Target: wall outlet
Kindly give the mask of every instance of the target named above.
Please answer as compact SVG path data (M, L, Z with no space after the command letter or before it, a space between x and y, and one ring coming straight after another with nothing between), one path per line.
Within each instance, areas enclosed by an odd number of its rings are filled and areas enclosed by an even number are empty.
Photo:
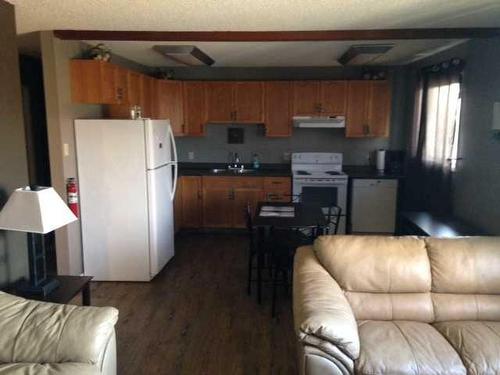
M63 146L63 153L64 157L70 156L69 155L69 145L68 143L64 143Z
M190 160L194 160L195 156L194 152L190 151L189 153L188 151L188 159Z

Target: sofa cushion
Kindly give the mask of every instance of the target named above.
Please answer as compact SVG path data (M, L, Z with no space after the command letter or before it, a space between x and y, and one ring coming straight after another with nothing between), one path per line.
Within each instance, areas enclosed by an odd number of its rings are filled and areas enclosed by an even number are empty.
M320 262L335 279L344 290L354 292L391 293L415 293L430 292L431 284L431 277L429 261L424 241L416 237L361 236L321 236L314 242L314 250Z
M102 351L114 332L114 326L118 318L118 312L115 308L87 307L64 305L52 303L42 303L21 298L0 292L0 363L46 363L77 362L95 364L99 362Z
M430 260L432 276L432 292L441 293L480 294L500 294L500 273L493 270L500 270L500 237L473 237L469 238L425 238Z
M69 375L67 374L76 375L96 375L100 374L99 369L95 366L88 364L76 363L66 362L68 363L44 364L23 363L5 364L0 364L0 375Z
M459 354L470 375L492 374L496 374L500 373L500 322L482 321L454 321L434 323L434 326L450 343Z
M455 350L431 325L419 322L403 321L361 321L358 328L360 336L361 349L360 356L355 363L356 373L369 375L382 374L420 374L424 375L439 374L466 374L466 370Z

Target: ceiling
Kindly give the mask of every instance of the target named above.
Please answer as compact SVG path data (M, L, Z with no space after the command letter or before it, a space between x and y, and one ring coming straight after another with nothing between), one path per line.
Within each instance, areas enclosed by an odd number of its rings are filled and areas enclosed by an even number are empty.
M370 65L403 65L450 47L459 43L464 40L434 40L364 41L355 41L281 42L154 42L132 41L85 41L90 44L104 43L108 47L116 54L141 64L153 67L174 66L178 65L153 50L153 46L158 44L165 45L179 44L188 45L195 45L216 61L214 67L284 67L317 66L338 66L337 60L351 45L368 44L393 44L394 46L391 50L370 63Z
M315 0L127 0L8 0L16 6L17 34L43 30L67 29L127 30L176 31L218 31L315 30L402 28L450 27L500 27L500 1L494 0Z

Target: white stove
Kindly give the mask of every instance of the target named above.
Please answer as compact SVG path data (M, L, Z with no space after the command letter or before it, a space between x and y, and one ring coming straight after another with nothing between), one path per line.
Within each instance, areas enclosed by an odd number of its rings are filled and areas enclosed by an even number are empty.
M291 166L293 177L293 195L299 197L300 200L306 199L310 199L321 203L326 214L329 206L336 205L342 209L342 215L338 232L340 234L344 234L345 230L347 203L347 193L348 177L342 170L342 153L292 153Z

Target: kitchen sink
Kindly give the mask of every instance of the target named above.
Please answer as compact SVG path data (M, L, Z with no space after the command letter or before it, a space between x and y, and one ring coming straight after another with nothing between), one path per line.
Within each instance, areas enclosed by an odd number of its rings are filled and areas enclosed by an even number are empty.
M225 175L232 174L236 174L234 175L243 174L249 174L254 173L257 171L254 169L211 169L210 173L211 172L213 174L227 174Z

